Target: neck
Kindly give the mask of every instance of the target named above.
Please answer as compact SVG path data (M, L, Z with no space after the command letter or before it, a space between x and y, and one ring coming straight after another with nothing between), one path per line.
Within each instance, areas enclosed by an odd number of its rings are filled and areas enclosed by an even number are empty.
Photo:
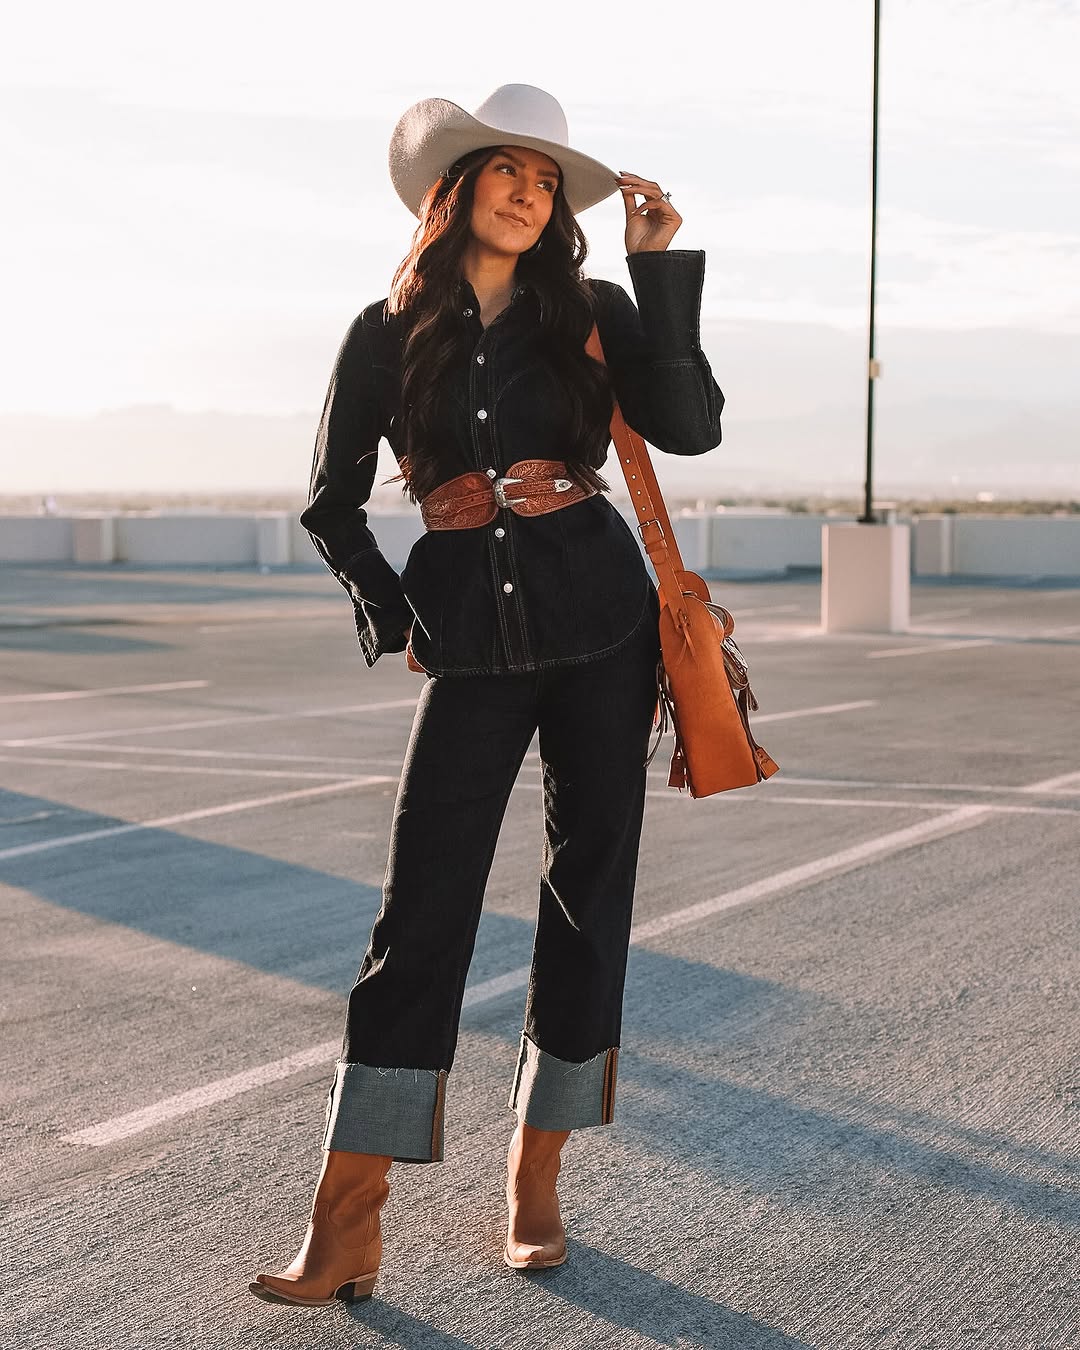
M472 287L481 308L481 320L486 326L509 302L515 286L516 255L497 254L478 249L474 242L466 249L462 262L463 275Z

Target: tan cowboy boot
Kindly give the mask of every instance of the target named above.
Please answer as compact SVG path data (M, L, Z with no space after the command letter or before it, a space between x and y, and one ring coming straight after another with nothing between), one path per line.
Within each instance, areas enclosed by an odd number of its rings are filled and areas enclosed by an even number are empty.
M571 1132L540 1130L522 1122L515 1129L508 1155L507 1200L509 1215L504 1262L513 1269L542 1269L562 1265L567 1259L565 1236L556 1189L556 1182L561 1165L560 1150Z
M308 1306L328 1306L339 1300L352 1303L372 1296L382 1252L379 1213L391 1189L386 1178L392 1159L388 1156L328 1150L325 1154L306 1234L295 1260L280 1274L259 1273L249 1287L252 1293L266 1301Z

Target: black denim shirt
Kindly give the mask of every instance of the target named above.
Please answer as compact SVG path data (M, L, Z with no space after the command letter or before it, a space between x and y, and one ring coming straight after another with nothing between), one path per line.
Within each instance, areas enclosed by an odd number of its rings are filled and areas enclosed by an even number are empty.
M598 659L615 651L655 614L655 588L632 530L604 493L535 518L519 516L506 507L488 527L427 532L416 541L400 578L381 554L364 508L372 489L381 437L399 454L393 421L400 401L401 323L378 302L366 308L350 327L338 354L317 435L308 506L300 517L323 560L352 597L360 646L369 666L384 652L403 651L411 624L414 657L433 675L458 675L529 671ZM616 284L593 280L597 324L615 392L628 423L652 445L671 454L696 455L719 445L723 398L698 343L704 252L670 251L632 254L627 260L639 307ZM484 330L474 292L462 283L462 355L446 379L440 406L447 480L467 471L495 469L501 477L518 459L564 459L570 414L565 396L538 343L538 299L520 287L509 306Z

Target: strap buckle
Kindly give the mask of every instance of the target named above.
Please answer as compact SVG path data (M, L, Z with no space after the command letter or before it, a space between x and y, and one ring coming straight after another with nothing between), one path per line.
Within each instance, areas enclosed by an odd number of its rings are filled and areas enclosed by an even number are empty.
M505 485L511 483L521 483L523 479L512 477L498 477L491 484L498 506L502 508L506 508L526 500L524 497L510 498L506 497Z

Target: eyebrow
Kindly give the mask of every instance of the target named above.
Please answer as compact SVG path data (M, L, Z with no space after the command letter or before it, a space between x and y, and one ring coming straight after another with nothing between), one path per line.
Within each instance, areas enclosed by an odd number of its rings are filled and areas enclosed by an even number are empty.
M500 148L499 153L509 160L515 165L520 168L526 168L525 162L521 160L504 148ZM542 171L543 176L552 177L557 179L560 178L560 171L556 165L554 172Z

